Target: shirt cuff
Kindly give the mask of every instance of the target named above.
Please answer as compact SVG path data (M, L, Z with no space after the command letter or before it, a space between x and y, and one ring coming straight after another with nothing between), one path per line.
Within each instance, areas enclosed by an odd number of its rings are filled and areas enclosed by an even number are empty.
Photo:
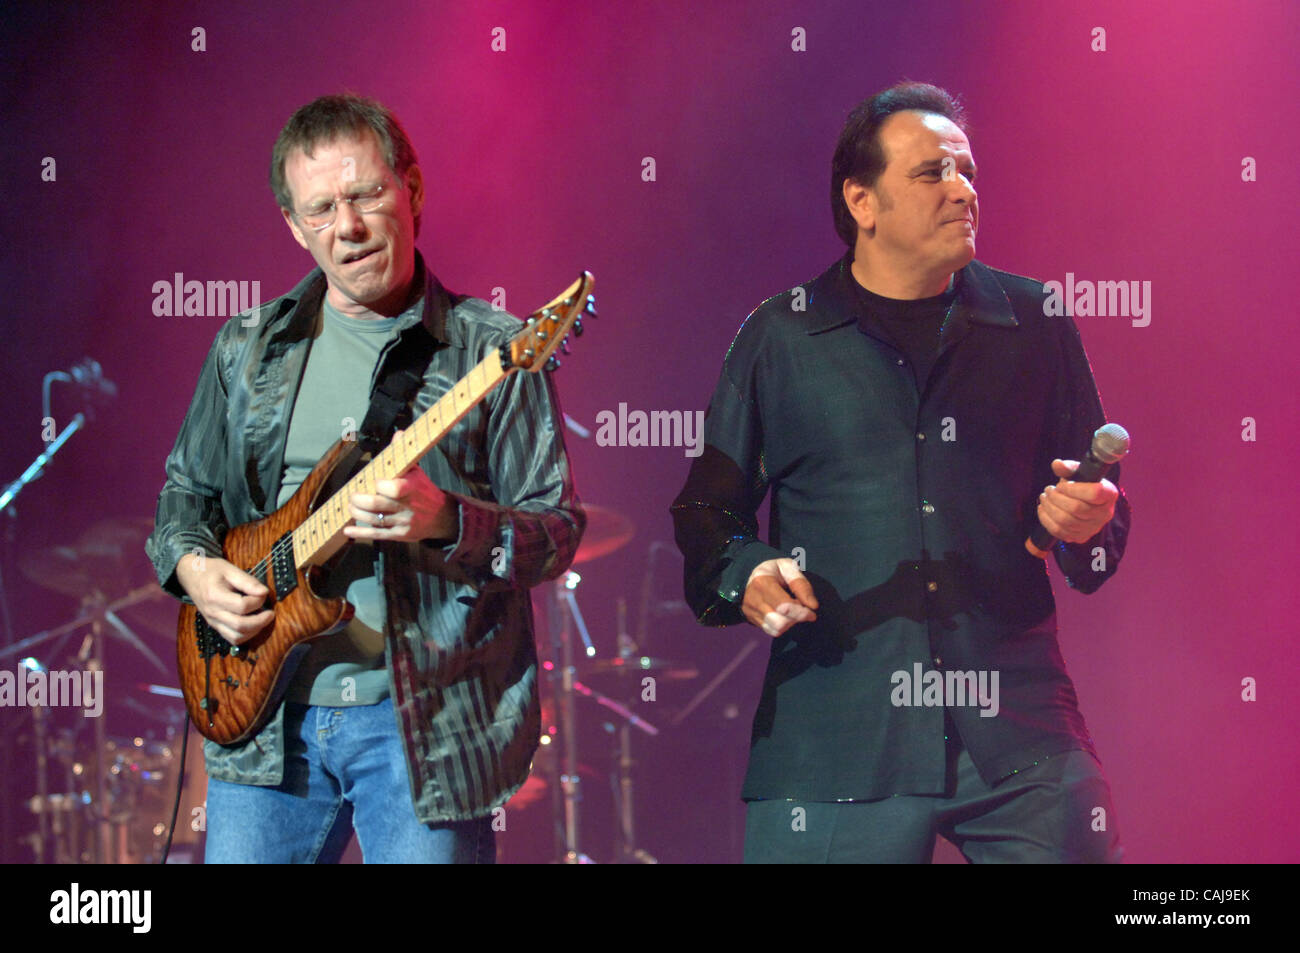
M720 556L723 566L709 587L714 596L697 616L697 620L703 625L722 626L735 624L745 621L741 607L750 575L758 565L771 559L785 558L785 554L755 539L736 536L725 546Z
M146 545L146 550L152 561L161 587L164 591L187 604L193 603L180 583L175 570L181 558L187 555L201 554L209 558L224 558L224 552L211 531L197 530L185 530L173 532L162 546L157 546L151 538Z
M510 580L511 560L510 523L501 519L503 508L495 504L455 494L447 493L456 502L458 530L454 539L425 539L420 541L421 548L433 556L433 563L440 572L451 570L454 575L480 588L495 579Z

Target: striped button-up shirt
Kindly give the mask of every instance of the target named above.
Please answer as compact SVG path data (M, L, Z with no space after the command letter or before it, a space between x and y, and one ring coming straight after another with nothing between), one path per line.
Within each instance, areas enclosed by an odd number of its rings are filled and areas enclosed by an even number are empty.
M377 573L385 588L385 641L390 690L407 759L416 813L426 823L483 817L506 801L525 781L541 729L529 588L560 575L569 567L586 524L564 449L561 416L553 386L545 374L512 373L418 462L433 483L458 501L459 531L454 543L376 543ZM174 448L167 459L154 530L145 547L165 590L184 600L174 569L182 556L196 551L219 558L225 529L261 518L273 510L283 472L284 445L316 318L327 283L318 268L289 293L223 325L211 348ZM396 342L420 322L438 344L410 410L418 417L483 358L521 329L518 320L478 299L452 296L419 261L416 270L425 280L423 317L406 316L376 365L371 390ZM260 732L241 745L204 744L208 774L226 781L264 785L280 784L284 771L283 702Z

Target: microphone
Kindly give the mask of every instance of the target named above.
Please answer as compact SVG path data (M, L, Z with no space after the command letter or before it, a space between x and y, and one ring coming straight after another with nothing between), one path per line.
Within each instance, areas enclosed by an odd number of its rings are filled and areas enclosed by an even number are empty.
M97 395L111 398L116 396L117 390L115 383L104 377L102 367L99 362L87 357L73 367L69 373L71 381L78 386Z
M1122 426L1114 423L1108 423L1095 431L1089 451L1080 461L1075 473L1069 479L1075 482L1099 483L1111 467L1126 455L1130 446L1130 436ZM1046 528L1039 522L1025 541L1025 548L1033 555L1045 559L1055 539Z
M85 400L85 415L94 420L94 407L98 404L103 404L115 399L118 391L116 384L104 377L102 366L92 358L85 357L68 371L52 371L45 374L42 380L42 408L44 417L51 418L51 395L52 383L63 382L74 384Z

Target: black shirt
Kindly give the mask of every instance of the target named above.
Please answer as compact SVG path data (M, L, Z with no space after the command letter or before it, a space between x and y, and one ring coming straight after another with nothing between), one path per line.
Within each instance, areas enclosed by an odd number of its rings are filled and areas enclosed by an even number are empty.
M890 342L905 355L912 367L918 390L923 391L938 353L941 328L957 297L956 281L941 295L926 298L909 300L888 298L872 292L854 280L862 305L862 327L869 332L873 330Z
M749 573L762 561L785 556L801 560L821 604L816 622L798 624L774 641L754 722L744 798L863 799L944 791L944 705L899 705L897 674L998 673L997 707L949 704L947 710L984 781L991 783L1048 755L1092 745L1057 644L1053 598L1045 564L1024 549L1042 487L1056 482L1049 462L1081 453L1105 418L1077 330L1068 317L1046 317L1042 284L972 262L958 273L955 295L924 390L901 349L866 310L846 256L813 282L765 302L746 320L729 350L706 418L705 444L672 508L678 544L684 553L686 598L704 625L743 622L740 606ZM1056 562L1074 588L1093 592L1115 571L1124 548L1130 511L1122 496L1111 523L1089 543L1056 547ZM757 510L771 491L770 545L757 539Z

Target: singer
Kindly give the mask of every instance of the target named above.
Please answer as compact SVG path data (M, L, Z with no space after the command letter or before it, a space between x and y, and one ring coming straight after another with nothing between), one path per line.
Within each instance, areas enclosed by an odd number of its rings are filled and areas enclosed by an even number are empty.
M1078 331L1069 316L1046 316L1042 283L990 268L974 259L978 211L976 168L960 103L935 86L908 82L884 90L851 111L832 162L831 199L835 227L849 249L824 275L765 302L745 320L726 356L706 420L703 448L671 510L685 563L686 596L701 624L720 626L748 621L773 637L742 793L747 805L746 862L929 862L939 832L974 862L1118 862L1122 856L1110 793L1058 646L1053 598L1045 562L1028 553L1024 540L1037 523L1056 539L1051 556L1072 588L1093 593L1115 572L1125 549L1130 508L1118 489L1118 466L1100 483L1070 482L1075 462L1105 418ZM758 538L757 511L770 489L769 545Z

